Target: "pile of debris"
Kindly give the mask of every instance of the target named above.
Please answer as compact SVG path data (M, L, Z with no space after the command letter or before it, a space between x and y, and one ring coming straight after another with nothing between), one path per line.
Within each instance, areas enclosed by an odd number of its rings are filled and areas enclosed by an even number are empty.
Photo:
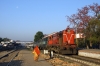
M51 60L49 55L49 54L44 55L46 54L41 54L41 55L45 60L49 62L54 66L83 66L81 64L74 62L70 62L66 60L66 61L63 59L55 57L57 58L53 58Z

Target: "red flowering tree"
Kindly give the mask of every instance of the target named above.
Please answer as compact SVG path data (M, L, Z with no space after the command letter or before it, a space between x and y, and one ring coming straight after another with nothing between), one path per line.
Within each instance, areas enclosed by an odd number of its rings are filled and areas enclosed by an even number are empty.
M91 33L86 32L87 28L89 25L89 23L92 19L97 18L100 13L100 5L96 4L98 3L92 3L94 4L90 5L84 7L80 9L79 8L77 13L70 16L67 16L67 19L73 27L74 28L76 29L77 28L76 32L77 30L77 33L82 32L83 32L88 39L90 38L91 34ZM89 40L90 42L91 45L91 40ZM91 32L91 31L90 30L90 32Z

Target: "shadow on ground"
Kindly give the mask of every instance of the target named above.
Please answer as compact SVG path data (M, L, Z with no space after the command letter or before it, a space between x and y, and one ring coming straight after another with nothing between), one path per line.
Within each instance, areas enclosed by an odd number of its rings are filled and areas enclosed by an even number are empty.
M21 66L22 62L22 60L15 60L11 62L12 63L6 62L0 63L0 66Z

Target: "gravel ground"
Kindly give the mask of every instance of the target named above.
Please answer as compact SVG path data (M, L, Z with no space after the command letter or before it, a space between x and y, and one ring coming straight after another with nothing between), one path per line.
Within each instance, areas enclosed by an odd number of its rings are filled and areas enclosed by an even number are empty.
M33 60L33 56L32 51L28 50L21 50L19 53L19 54L14 60L11 66L83 66L80 64L75 62L71 62L68 60L69 61L62 59L64 58L60 59L62 58L56 58L50 59L50 56L48 55L46 55L42 53L41 54L39 58L39 60L40 61L36 62Z
M12 66L53 66L48 62L41 56L40 55L39 60L40 61L36 62L33 60L33 56L32 51L26 50L21 50L16 58L15 57L13 64L12 62Z
M53 65L54 66L83 66L81 64L74 62L70 62L69 60L67 61L68 60L64 61L66 60L60 58L56 58L50 59L50 56L48 55L41 54L41 55L45 60L46 58L46 62L47 61Z

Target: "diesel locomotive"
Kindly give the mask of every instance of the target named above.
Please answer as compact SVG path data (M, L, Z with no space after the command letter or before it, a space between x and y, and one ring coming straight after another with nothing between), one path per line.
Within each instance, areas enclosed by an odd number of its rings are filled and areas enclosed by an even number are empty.
M67 29L54 33L50 34L46 36L41 39L39 45L40 49L46 49L50 51L50 50L60 54L77 54L77 45L75 43L75 33L74 29L70 28L65 28Z

